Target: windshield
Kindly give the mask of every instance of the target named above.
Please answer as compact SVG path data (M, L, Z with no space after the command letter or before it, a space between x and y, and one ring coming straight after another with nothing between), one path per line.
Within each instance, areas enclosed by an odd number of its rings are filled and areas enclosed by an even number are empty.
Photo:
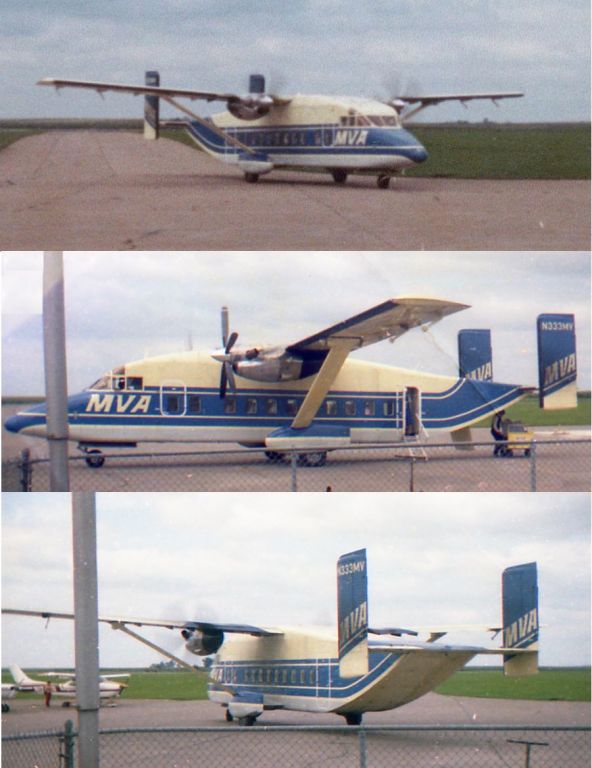
M110 374L105 374L91 385L87 388L92 390L101 389L110 389Z
M373 125L377 126L400 127L399 115L395 112L391 114L383 114L367 115L355 112L340 118L341 125L354 127L369 126Z

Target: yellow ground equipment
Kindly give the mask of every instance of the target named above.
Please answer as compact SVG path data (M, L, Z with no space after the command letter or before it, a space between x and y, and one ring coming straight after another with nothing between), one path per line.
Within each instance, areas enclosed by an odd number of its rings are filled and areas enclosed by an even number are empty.
M508 442L501 446L500 453L503 456L513 456L515 452L522 451L524 456L529 456L534 435L522 422L506 420L503 424L503 429L504 437Z

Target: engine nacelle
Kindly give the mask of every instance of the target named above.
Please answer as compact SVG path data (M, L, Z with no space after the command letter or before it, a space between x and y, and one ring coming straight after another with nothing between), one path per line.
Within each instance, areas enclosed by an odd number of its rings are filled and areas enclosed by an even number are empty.
M206 656L216 652L222 645L224 638L224 633L220 630L213 628L205 630L193 629L187 627L180 632L186 641L185 648L192 653L201 656Z
M263 93L255 93L239 99L232 99L227 102L227 107L232 115L242 120L254 120L264 116L268 113L273 103L273 99Z
M233 366L235 371L238 375L251 380L266 382L273 382L295 380L301 378L302 369L303 363L302 359L291 355L283 354L279 356L267 357L262 356L256 359L238 361Z

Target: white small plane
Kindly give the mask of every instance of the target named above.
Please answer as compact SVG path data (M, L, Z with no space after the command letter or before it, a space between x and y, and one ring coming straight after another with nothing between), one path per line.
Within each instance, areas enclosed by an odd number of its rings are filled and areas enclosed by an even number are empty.
M477 99L497 100L524 96L518 92L501 92L397 96L385 102L362 98L299 94L287 96L266 93L264 76L251 74L248 95L160 87L158 72L146 72L146 85L138 85L51 78L42 78L37 85L71 88L91 89L101 94L107 91L145 96L145 138L156 139L159 132L159 99L166 101L186 116L180 123L199 146L210 155L243 171L248 182L256 182L260 176L275 169L329 172L337 184L344 184L349 173L376 174L378 188L388 188L392 176L427 159L428 152L411 132L403 128L402 122L429 106L448 101L466 102ZM178 102L177 98L226 102L228 111L203 118Z
M45 672L44 677L58 679L57 683L52 683L52 695L67 699L76 699L76 689L75 674L66 672ZM99 675L99 695L102 700L119 698L127 686L125 683L115 682L116 679L129 679L129 674ZM22 692L30 692L42 695L47 681L30 678L18 665L12 665L9 670L18 690Z
M406 297L389 300L299 341L281 347L236 347L238 333L229 331L228 310L222 310L222 349L209 353L188 352L143 359L115 368L85 390L68 398L68 439L77 441L90 467L101 467L105 460L100 446L134 447L141 442L231 442L250 447L264 447L269 458L277 461L288 451L298 451L302 465L319 466L325 463L328 450L349 446L397 442L439 431L450 433L456 442L471 440L469 426L517 402L535 388L489 381L490 363L479 365L473 375L443 376L348 359L352 351L386 339L393 341L414 327L427 327L468 305L439 299ZM540 386L542 408L571 408L577 406L576 379L575 326L573 315L544 315L550 319L545 327L538 325ZM5 420L6 430L25 435L46 438L46 404L41 402Z
M2 683L2 712L5 713L10 711L10 706L8 702L15 697L18 690L17 686L9 683Z
M258 626L200 621L136 619L125 617L99 617L99 621L109 624L190 669L191 665L133 631L129 627L161 627L180 630L187 650L199 656L216 655L211 668L207 697L225 708L227 721L237 719L240 725L253 725L264 710L283 709L342 715L349 725L359 725L365 712L390 710L410 702L431 691L478 655L502 655L505 674L513 676L529 675L538 672L538 595L536 562L506 568L502 577L502 620L499 626L482 626L477 629L496 633L503 632L501 647L493 648L444 644L439 642L454 626L409 629L389 626L373 628L369 625L366 551L362 549L340 556L337 565L338 628L279 626ZM2 613L74 620L73 614L3 608ZM426 635L426 641L416 639L420 632ZM411 635L411 640L394 639Z

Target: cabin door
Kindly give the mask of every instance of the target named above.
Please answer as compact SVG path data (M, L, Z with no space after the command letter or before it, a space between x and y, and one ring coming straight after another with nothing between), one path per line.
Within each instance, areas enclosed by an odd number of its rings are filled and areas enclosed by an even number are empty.
M421 391L416 387L406 387L405 392L404 419L404 437L418 437L422 429L421 414Z
M160 411L163 416L181 416L185 415L187 406L187 397L186 386L183 382L175 381L161 383L160 392Z

